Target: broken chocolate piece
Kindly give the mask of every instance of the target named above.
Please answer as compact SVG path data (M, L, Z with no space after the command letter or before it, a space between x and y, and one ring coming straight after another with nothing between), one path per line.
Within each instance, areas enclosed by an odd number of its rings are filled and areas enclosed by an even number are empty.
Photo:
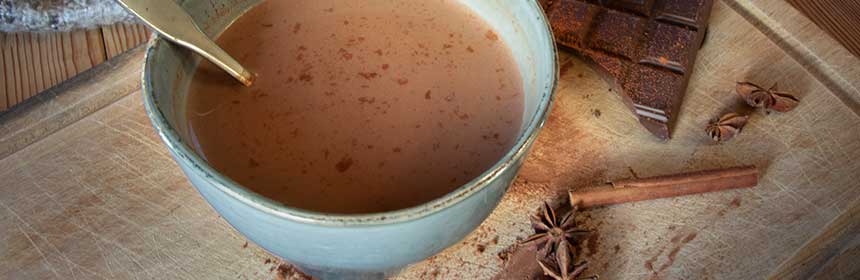
M677 117L698 50L703 42L713 0L620 0L612 1L590 0L547 0L542 2L558 43L575 51L592 64L612 85L639 120L651 133L663 140L670 138L670 131Z

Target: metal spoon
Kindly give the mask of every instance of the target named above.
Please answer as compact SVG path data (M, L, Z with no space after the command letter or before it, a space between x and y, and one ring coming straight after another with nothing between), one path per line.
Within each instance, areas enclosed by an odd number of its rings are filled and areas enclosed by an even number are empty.
M149 26L170 41L188 48L204 57L231 75L247 87L253 83L254 75L211 40L207 35L203 33L188 13L173 0L118 0L125 8L140 18Z

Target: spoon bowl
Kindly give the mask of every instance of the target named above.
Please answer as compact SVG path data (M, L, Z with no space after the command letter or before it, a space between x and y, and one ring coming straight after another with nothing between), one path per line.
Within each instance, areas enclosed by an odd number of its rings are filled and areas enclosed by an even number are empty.
M231 75L245 86L252 86L255 76L221 48L201 30L191 16L173 0L118 0L125 8L138 17L146 24L164 38L170 41L190 49L207 59Z

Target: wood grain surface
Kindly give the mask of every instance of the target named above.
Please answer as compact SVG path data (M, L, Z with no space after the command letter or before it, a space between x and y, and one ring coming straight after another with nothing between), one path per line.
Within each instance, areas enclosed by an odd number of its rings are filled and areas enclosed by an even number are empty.
M722 0L729 6L742 16L797 62L829 90L834 94L856 114L860 114L860 58L852 54L840 44L801 13L783 0ZM736 42L741 45L746 42Z
M0 112L33 96L121 53L148 40L149 33L143 25L118 24L94 30L81 30L69 32L41 33L0 33Z
M138 51L124 53L81 74L73 77L67 82L55 86L0 115L0 158L3 158L87 116L95 111L108 105L140 88L139 75L140 62L143 57L142 45Z
M835 248L822 268L810 274L819 279L848 279L857 273L850 269L859 241L839 235L820 235L840 217L858 204L860 197L860 119L851 104L858 80L838 54L847 51L835 41L813 41L804 46L799 38L814 38L815 24L782 22L771 17L796 11L783 1L729 1L715 3L708 40L699 54L673 140L662 144L641 128L608 85L581 60L565 52L560 53L561 77L553 110L510 191L484 224L460 243L427 260L404 269L395 279L491 279L505 263L498 255L532 232L527 217L545 200L564 201L567 189L629 176L632 169L639 177L747 164L763 168L759 186L754 188L590 209L579 216L581 225L596 232L581 244L581 256L591 262L587 275L598 274L604 279L754 279L777 273L781 264L796 258L812 240L851 240L848 248ZM119 100L29 144L0 159L0 276L18 279L284 279L281 261L242 237L216 214L188 183L151 127L136 89L129 89L131 95L119 95ZM739 79L768 85L778 81L780 88L801 97L800 107L786 114L754 112L744 132L726 144L712 144L703 130L709 118L743 107L732 90ZM133 85L139 74L108 70L102 79L117 80L115 87ZM105 87L98 83L80 85L76 90L83 91ZM821 74L842 69L841 75L825 80ZM48 108L41 115L56 115L58 108ZM127 61L139 69L140 57Z
M818 280L839 279L860 279L860 265L858 265L858 260L860 260L860 234L855 234L853 240L837 254L830 258L830 260L821 267L817 273L813 275L812 279Z
M846 47L850 51L856 56L860 57L860 1L852 0L786 0L791 4Z
M818 236L808 242L795 253L793 257L786 260L770 275L769 279L811 279L817 272L826 271L828 262L838 263L840 258L852 258L852 256L840 257L844 254L856 255L855 248L850 243L860 237L860 199L853 206L831 222ZM853 274L860 275L860 267L854 267L852 272L842 272L832 276L847 277ZM860 259L854 258L855 266L860 263Z

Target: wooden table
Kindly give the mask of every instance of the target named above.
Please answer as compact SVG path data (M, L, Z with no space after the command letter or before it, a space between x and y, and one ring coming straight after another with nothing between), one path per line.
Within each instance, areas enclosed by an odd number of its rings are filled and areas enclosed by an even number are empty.
M757 188L613 206L586 211L580 217L584 226L598 232L583 243L583 256L591 262L590 274L599 274L604 279L747 279L772 276L787 279L856 279L860 273L860 160L860 61L783 1L726 0L715 4L709 36L701 51L672 141L661 144L639 126L606 83L574 56L561 53L562 73L555 108L514 185L496 210L471 236L436 256L404 270L397 279L489 279L499 272L505 263L496 255L531 233L527 217L545 200L562 199L566 190L599 181L630 176L631 170L641 176L753 163L764 170ZM138 48L0 117L0 274L11 279L265 279L289 277L278 260L237 233L207 205L185 179L154 132L143 111L138 82L142 51ZM768 85L779 81L780 88L798 94L802 104L791 113L755 114L742 134L730 142L716 146L702 132L707 120L740 103L732 90L739 79Z

